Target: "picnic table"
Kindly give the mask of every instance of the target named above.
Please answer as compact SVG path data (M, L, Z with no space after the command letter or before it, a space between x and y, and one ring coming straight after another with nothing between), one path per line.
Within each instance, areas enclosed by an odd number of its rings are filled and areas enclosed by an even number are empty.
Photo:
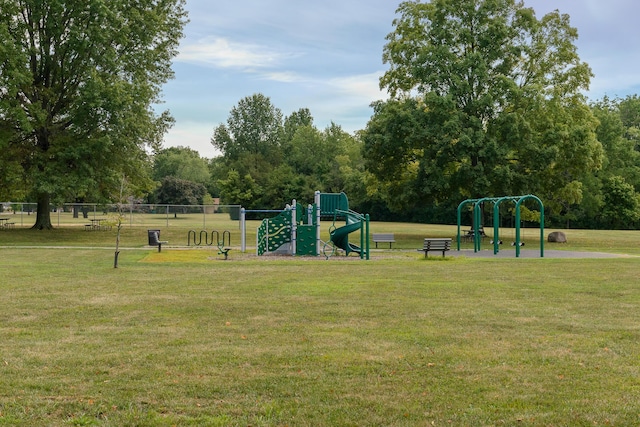
M475 236L475 231L474 229L470 229L462 236L461 236L464 241L473 241ZM481 238L483 238L487 237L484 231L483 227L480 227L478 231L478 235L479 234Z
M94 231L106 229L110 229L110 226L106 224L106 219L102 218L95 218L93 219L89 219L90 223L91 224L85 224L85 231Z
M0 218L0 229L4 229L9 228L13 226L13 225L14 224L9 222L10 218L8 217L2 217L4 218Z

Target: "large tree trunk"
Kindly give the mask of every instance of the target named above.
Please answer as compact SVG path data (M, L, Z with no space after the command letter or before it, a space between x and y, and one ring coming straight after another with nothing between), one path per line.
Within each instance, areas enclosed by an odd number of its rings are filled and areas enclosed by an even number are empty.
M47 193L39 193L37 196L37 215L35 225L31 228L41 230L46 229L48 230L53 228L51 221L50 208L50 195Z

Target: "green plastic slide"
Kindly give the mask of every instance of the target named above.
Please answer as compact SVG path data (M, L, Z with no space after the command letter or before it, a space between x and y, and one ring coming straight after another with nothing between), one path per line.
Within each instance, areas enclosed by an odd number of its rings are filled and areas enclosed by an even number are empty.
M347 215L347 223L345 226L339 227L330 233L330 239L333 244L339 248L343 249L348 256L352 251L360 255L361 249L359 246L349 243L348 236L349 234L359 230L361 227L361 221L352 215Z

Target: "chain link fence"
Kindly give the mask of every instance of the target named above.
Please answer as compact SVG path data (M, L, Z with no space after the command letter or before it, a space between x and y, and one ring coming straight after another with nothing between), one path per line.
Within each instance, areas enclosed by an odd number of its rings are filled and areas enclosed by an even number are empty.
M96 220L115 221L121 216L123 226L138 227L201 227L205 229L216 223L236 222L239 229L240 205L176 205L154 204L101 204L79 203L66 203L58 206L51 205L51 222L54 227L76 226L83 227ZM37 207L37 203L9 202L0 202L0 219L17 227L29 228L35 224Z

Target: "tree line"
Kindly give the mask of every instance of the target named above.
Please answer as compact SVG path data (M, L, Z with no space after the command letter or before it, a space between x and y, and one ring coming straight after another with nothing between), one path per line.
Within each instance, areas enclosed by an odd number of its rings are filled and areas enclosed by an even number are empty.
M402 206L389 206L396 210L422 211L425 217L439 217L438 211L449 216L462 199L494 196L535 194L544 201L550 224L580 227L637 227L639 215L638 185L639 149L637 130L640 105L637 96L589 103L583 92L588 89L592 74L590 67L579 58L575 44L578 35L568 16L556 10L538 19L533 10L516 1L433 0L427 3L408 1L401 3L393 32L388 34L382 60L390 66L379 82L392 95L388 101L375 103L373 116L362 136L367 169L376 177L385 200Z
M134 6L123 0L113 0L108 6L99 0L69 1L4 0L0 9L0 128L0 200L38 200L37 228L50 228L49 205L58 202L111 202L123 193L151 203L202 204L218 196L223 204L240 204L248 208L277 209L297 198L302 203L312 200L314 191L347 192L352 207L378 220L454 223L457 204L469 198L535 194L545 202L547 226L595 228L637 228L640 224L640 100L637 95L589 101L584 94L593 76L589 65L580 59L575 43L578 36L567 15L556 11L538 18L533 10L517 0L460 0L402 1L381 54L388 68L379 82L390 98L372 103L373 113L365 128L351 135L335 123L318 130L308 109L302 108L286 116L261 92L241 99L230 111L227 121L213 129L211 142L221 155L207 160L188 147L161 148L160 141L173 120L167 112L158 114L150 107L159 101L161 85L173 76L170 66L187 19L183 0L143 2ZM528 220L536 221L536 212L527 213Z
M264 94L255 94L244 98L230 111L228 121L215 128L211 142L222 154L212 159L201 158L196 151L186 147L173 147L162 150L153 157L153 177L161 185L150 200L160 203L201 203L211 196L220 198L223 204L238 204L250 209L281 209L295 198L302 203L311 203L316 190L327 192L345 191L356 206L364 206L368 203L366 195L364 161L362 154L362 143L359 138L346 132L338 125L333 123L323 130L317 128L313 123L313 117L308 109L302 108L285 117ZM186 199L187 195L198 194L195 198ZM176 182L180 183L181 188L174 190Z
M239 204L249 209L280 209L294 198L303 203L311 201L315 190L326 192L346 192L354 209L369 213L375 220L454 223L457 205L463 200L473 197L471 191L478 183L457 178L434 156L425 157L421 151L428 148L417 143L412 151L403 145L412 140L410 135L425 131L425 109L414 99L380 102L375 105L375 112L366 129L351 135L334 123L322 131L313 125L313 118L308 109L301 109L286 117L263 94L255 94L241 100L231 111L228 121L215 129L211 143L223 153L212 159L202 158L195 150L185 147L173 147L161 150L153 158L153 178L158 184L158 189L147 197L149 202L172 204L194 204L211 203L211 197L220 197L222 204ZM576 169L572 179L561 189L557 179L540 179L540 175L552 172L549 158L535 152L537 147L528 147L531 164L539 164L540 171L529 170L517 175L525 166L511 160L514 171L500 171L518 184L511 185L503 179L495 183L496 189L480 189L476 197L491 197L507 195L543 194L547 226L586 228L638 228L640 174L640 98L634 94L623 99L605 99L586 105L593 121L594 142L598 148L598 165L592 169ZM454 185L467 186L454 196L450 190ZM429 168L436 172L429 177L419 168ZM388 143L388 152L381 154L382 142ZM557 162L564 163L563 154L557 154ZM422 166L414 157L417 152L421 155Z

